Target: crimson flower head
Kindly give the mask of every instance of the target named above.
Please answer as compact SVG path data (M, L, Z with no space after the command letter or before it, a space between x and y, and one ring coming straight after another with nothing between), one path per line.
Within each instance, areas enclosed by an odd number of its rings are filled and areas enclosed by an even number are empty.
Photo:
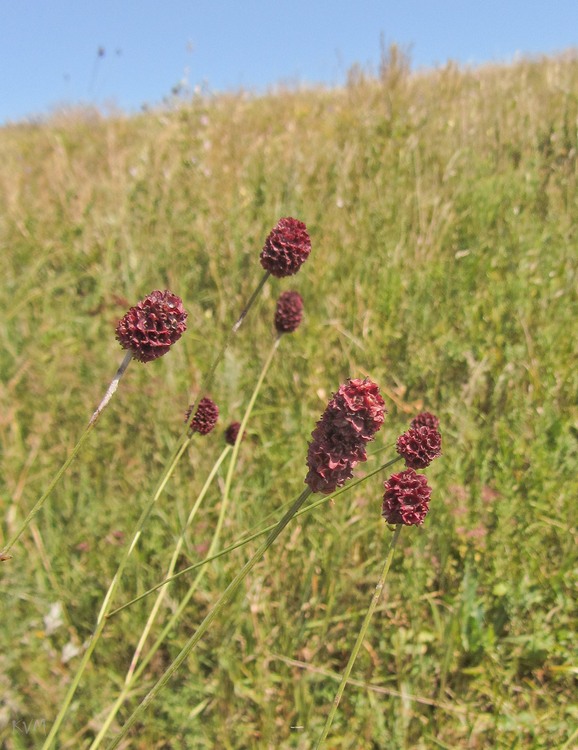
M277 302L274 321L277 332L281 334L294 332L299 326L302 320L303 312L303 301L301 295L295 291L286 291L281 294Z
M399 437L396 445L397 451L404 459L407 467L418 469L422 469L428 466L433 460L441 455L441 436L436 428L427 426L417 426L410 429Z
M353 469L358 462L366 460L366 444L372 440L383 423L385 410L383 400L375 383L368 379L352 379L343 384L332 398L312 433L312 439L309 445L307 460L308 472L305 482L313 492L328 494L344 484L353 474Z
M417 474L414 469L409 468L399 473L391 475L389 479L384 483L385 491L382 508L382 515L388 524L422 525L429 509L431 490L424 475Z
M291 217L287 217L279 220L268 236L260 256L261 265L274 276L280 278L292 275L298 272L301 266L307 259L311 250L311 241L304 223Z
M237 438L241 425L239 422L232 422L226 430L225 433L225 441L230 445L235 445Z
M131 350L134 358L145 363L161 357L168 352L170 348L182 335L186 329L186 322L187 314L183 307L182 300L176 295L167 290L163 292L156 290L132 307L128 311L118 323L116 329L116 337L123 349Z
M216 425L218 419L219 411L217 405L209 398L204 397L200 400L195 414L191 422L190 427L191 432L197 432L202 435L206 435L212 431ZM185 422L188 422L192 411L192 405L187 411L185 417Z
M439 430L439 419L433 414L429 412L422 412L417 415L410 423L410 427L413 428L424 426L430 427Z

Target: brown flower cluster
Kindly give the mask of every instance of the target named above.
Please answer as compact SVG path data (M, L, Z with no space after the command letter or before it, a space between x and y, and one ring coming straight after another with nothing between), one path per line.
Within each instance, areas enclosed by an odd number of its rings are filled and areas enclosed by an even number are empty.
M274 321L277 332L281 334L290 333L294 332L301 324L303 313L303 301L301 295L295 291L286 291L281 294L277 301Z
M311 241L304 223L291 217L281 218L268 236L266 240L260 256L260 260L262 267L276 277L281 278L292 275L298 272L301 266L307 259L311 250Z
M205 397L200 400L194 416L190 424L190 428L191 432L196 432L202 435L206 435L212 431L216 425L219 414L218 406L209 398ZM190 406L185 415L185 422L188 422L192 412L192 406Z
M182 300L168 290L163 291L155 290L129 310L118 323L116 329L116 336L123 349L131 350L135 359L145 363L163 356L182 335L186 329L186 322L187 314L183 307Z
M366 444L372 440L383 423L385 414L384 401L379 392L378 386L369 379L349 379L333 396L312 434L312 440L309 445L307 460L308 472L305 481L312 491L328 494L344 484L353 474L353 469L358 462L366 460Z

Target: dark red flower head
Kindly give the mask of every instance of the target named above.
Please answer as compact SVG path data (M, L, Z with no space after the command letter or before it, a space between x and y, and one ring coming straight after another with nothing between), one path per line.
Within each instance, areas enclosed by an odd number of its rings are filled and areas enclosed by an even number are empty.
M295 291L286 291L281 294L277 302L275 316L274 320L276 329L278 333L292 333L298 328L302 320L303 312L303 301L301 295Z
M410 423L410 427L413 428L424 426L430 427L439 430L439 419L433 414L429 412L422 412L417 415Z
M433 460L441 455L441 436L436 428L425 426L418 426L410 429L398 438L396 446L398 452L404 459L407 467L418 469L422 469L428 466Z
M307 460L308 472L305 481L312 491L327 494L342 486L353 475L353 469L358 462L366 460L366 444L373 439L383 422L385 409L383 400L376 384L369 380L353 379L343 384L332 398L312 433L312 439L309 445Z
M202 435L206 435L212 431L216 425L218 419L219 411L217 405L209 398L202 398L199 403L195 414L190 424L190 428L191 432L197 432ZM192 405L187 411L185 417L185 422L188 422L192 411Z
M241 425L239 422L232 422L229 426L225 432L225 438L226 442L230 445L235 445L237 438Z
M157 290L150 293L146 298L130 309L118 323L116 329L116 336L123 349L131 350L134 358L142 362L149 362L167 353L172 345L180 338L186 329L186 322L187 314L183 307L182 300L176 295L167 290L163 292Z
M311 241L304 223L291 217L281 218L268 236L260 256L261 265L275 277L281 278L295 274L307 259L311 250Z
M388 524L418 525L422 524L428 512L431 494L431 490L424 475L417 474L414 469L410 468L397 474L393 474L384 484L385 492L383 499L382 514Z
M330 402L327 408L335 414L336 422L343 425L344 430L348 426L364 443L374 439L375 434L380 428L384 422L385 408L385 403L379 392L378 386L368 378L364 379L351 379L341 386Z

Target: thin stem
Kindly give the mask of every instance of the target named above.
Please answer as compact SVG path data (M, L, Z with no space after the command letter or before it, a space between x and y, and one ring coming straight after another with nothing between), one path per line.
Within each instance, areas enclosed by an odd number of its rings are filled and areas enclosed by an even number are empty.
M0 554L0 561L7 559L11 557L8 553L24 532L28 527L36 514L37 514L77 455L94 427L98 418L111 399L118 386L120 380L132 358L132 352L128 352L123 360L106 392L104 397L94 413L71 453L53 478L45 491L30 511L17 533L13 536Z
M172 576L165 579L140 595L111 611L106 617L110 618L150 595L160 588L184 575L193 571L245 545L269 532L276 527L277 521L265 527L240 539L217 553L206 557L202 560L187 567ZM363 477L353 480L343 487L333 493L323 496L306 507L301 509L295 514L296 518L317 508L346 492L403 459L399 455L373 470Z
M197 576L176 611L171 617L169 622L151 648L140 666L139 672L135 673L137 663L167 588L162 588L154 604L132 659L123 688L89 750L96 750L131 688L156 652L184 610L197 588L205 573L205 568ZM227 472L219 516L207 556L213 555L217 548L223 524L228 508L231 487L241 442L257 398L280 341L278 335L264 364L242 419ZM224 453L209 477L187 521L187 527L192 521L197 509L225 454ZM183 531L173 555L165 581L171 577L179 554L184 536Z
M131 543L126 547L116 572L105 596L98 615L95 628L74 678L67 692L59 712L46 739L42 750L47 750L52 746L58 732L79 684L82 676L103 631L106 621L106 615L129 558L137 544L142 532L143 527L155 503L162 493L178 461L190 442L192 434L177 446L163 474L153 495L143 510L137 523Z
M120 379L126 370L133 357L132 351L128 351L110 385L101 402L91 417L89 424L91 425L95 423L104 409L108 404L118 387Z
M373 596L348 662L344 672L323 730L315 746L315 750L319 749L326 738L332 724L348 680L354 664L364 639L372 617L381 596L386 577L391 565L396 544L401 531L402 525L398 523L391 538L384 565Z
M270 273L267 271L262 278L243 309L239 317L228 333L222 346L215 358L209 370L203 379L197 399L193 405L190 416L187 427L193 419L192 415L195 411L201 396L209 390L217 367L224 356L234 336L241 326L250 309L254 303L269 277Z
M134 674L145 643L167 590L161 587L154 605L150 613L132 658L130 666L125 677L123 688L111 708L104 722L89 749L94 750L99 747L118 711L126 699L132 687ZM223 461L230 450L230 446L226 445L210 473L190 512L186 523L179 537L167 571L167 578L171 577L183 544L185 533L194 519L199 508Z
M231 333L234 334L238 331L251 307L259 294L264 285L270 276L270 272L266 271L242 312L233 327Z
M212 623L230 601L242 582L291 520L311 493L311 490L307 487L296 500L252 557L230 583L211 610L201 623L194 634L187 642L179 654L162 676L155 684L127 721L109 747L109 750L116 748L131 728L139 719L158 694L166 685L181 665L188 657Z

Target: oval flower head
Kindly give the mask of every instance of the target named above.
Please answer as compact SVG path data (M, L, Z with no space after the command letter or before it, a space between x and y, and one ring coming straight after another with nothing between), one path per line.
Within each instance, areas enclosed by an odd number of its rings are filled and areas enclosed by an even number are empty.
M187 314L179 297L168 290L162 291L155 290L129 310L118 323L116 329L116 337L123 349L132 351L133 357L144 363L157 359L167 353L172 345L180 338L186 329L186 322Z
M433 460L441 455L441 436L436 427L422 426L412 427L398 438L396 445L397 453L403 457L408 468L419 469L426 468Z
M260 256L260 261L263 268L274 276L280 278L292 275L298 272L301 266L307 259L311 250L311 241L304 223L291 217L285 217L280 220L267 237Z
M303 301L301 295L295 291L286 291L281 294L277 302L274 321L277 332L281 334L294 332L298 328L302 321L303 313Z
M308 472L305 481L312 491L327 494L342 486L353 474L353 469L358 462L366 460L366 444L372 440L384 421L385 407L377 385L370 380L352 379L342 385L330 401L324 413L318 422L312 434L312 440L309 445L307 460Z
M219 412L217 405L210 398L206 397L200 400L194 416L190 424L190 428L191 432L196 432L202 435L206 435L212 431L216 425L218 420ZM192 405L187 411L185 415L185 422L188 422L192 411Z
M397 474L393 474L384 484L385 490L382 507L382 515L388 524L421 525L428 513L431 494L431 490L424 475L417 474L414 469L410 468Z

